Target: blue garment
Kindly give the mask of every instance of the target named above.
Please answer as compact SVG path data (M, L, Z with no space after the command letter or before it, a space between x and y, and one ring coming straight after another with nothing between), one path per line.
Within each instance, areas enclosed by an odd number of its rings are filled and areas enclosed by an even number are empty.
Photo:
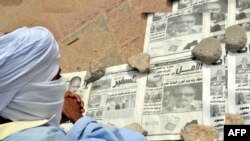
M126 128L104 127L100 124L98 123L94 120L88 117L84 117L80 119L79 119L70 130L70 131L66 133L61 130L61 129L54 126L44 126L27 129L23 131L14 134L4 139L3 141L22 141L20 140L29 141L147 141L147 139L142 135L141 134Z

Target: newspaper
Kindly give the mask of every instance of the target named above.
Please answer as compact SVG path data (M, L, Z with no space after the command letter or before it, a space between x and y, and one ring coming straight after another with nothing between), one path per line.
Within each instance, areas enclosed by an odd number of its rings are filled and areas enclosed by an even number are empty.
M182 13L190 12L201 13L205 12L214 13L227 13L227 9L228 1L231 1L229 0L177 0L179 1L175 1L173 5L173 13L179 12Z
M67 91L66 92L70 91L71 92L75 94L78 94L84 102L84 109L86 109L86 102L88 94L90 90L90 87L87 87L85 81L84 82L84 78L86 75L86 71L80 71L82 72L77 72L65 73L61 74L66 83L67 87ZM68 121L65 122L60 124L60 127L64 129L65 131L69 131L73 124L72 122L68 120ZM85 113L83 113L83 116L85 116Z
M223 141L223 136L225 120L225 113L228 112L227 103L228 96L227 89L227 80L228 76L227 61L228 63L227 57L228 51L226 51L225 46L225 30L228 26L228 22L227 18L228 13L204 13L205 20L204 21L209 24L205 25L207 26L203 36L206 37L214 37L218 39L220 41L221 45L222 53L221 57L215 64L209 65L204 64L203 71L203 124L207 125L211 125L217 128L219 132L219 139ZM218 14L224 18L218 18L221 20L219 20L214 16Z
M137 72L137 71L133 70L127 65L118 66L106 68L106 72L105 76L98 80L92 83L91 90L88 99L87 107L86 111L86 115L95 118L99 122L105 125L109 125L119 127L123 127L134 122L140 123L142 110L141 111L143 96L143 92L145 89L145 79L143 82L143 74Z
M250 81L249 77L250 69L250 65L248 60L250 60L250 55L249 53L237 54L232 54L230 53L229 57L230 65L228 69L230 77L227 79L229 79L228 86L229 87L228 91L229 111L229 112L241 114L245 120L245 124L249 124L250 122L250 96L249 81Z
M196 124L212 125L218 129L220 133L220 140L223 140L224 114L228 111L227 102L228 95L227 84L227 76L228 72L227 65L228 60L227 57L227 51L225 49L225 29L230 25L228 9L230 8L232 1L223 0L219 1L204 1L194 1L187 3L189 6L177 9L174 13L170 14L158 13L153 14L148 18L148 22L145 40L144 51L150 54L151 58L150 63L153 64L161 63L165 60L169 60L174 62L178 61L180 65L186 64L185 60L192 59L191 51L203 38L210 37L216 38L220 41L222 48L222 56L217 62L211 65L204 65L200 71L201 78L199 82L202 88L200 93L202 94L201 99L202 106L199 112L194 112L200 116L196 116L193 112L190 116L190 112L183 112L176 116L177 110L173 110L173 117L169 112L168 120L172 121L172 131L168 131L163 127L152 127L148 124L142 122L146 129L152 129L152 133L150 132L149 140L160 140L169 139L173 140L180 139L180 132L183 127L194 118L199 117L191 123ZM146 116L144 110L143 121L156 123L160 122L163 123L167 121L164 117L159 109L158 113L149 114ZM180 29L185 30L184 26L189 26L189 29L194 29L199 27L199 30L191 30L199 32L189 32L189 34L185 33L181 35L174 33ZM180 89L185 88L185 85L179 84L177 83L176 85L172 84L172 88ZM157 27L166 27L164 28L154 28L161 23L165 23L166 25ZM189 15L200 15L199 19L190 17ZM184 74L182 79L188 78L190 74ZM167 94L162 87L159 91L163 91L163 95ZM169 78L178 82L178 78L170 78ZM182 22L181 26L178 26L178 21ZM147 86L145 97L149 91ZM162 79L168 80L165 75ZM183 1L178 1L177 6L182 2ZM195 19L193 24L191 24L192 19ZM217 80L216 74L220 75ZM177 8L175 3L173 8ZM168 93L173 94L173 90ZM159 106L163 109L163 104ZM217 111L221 112L219 114L215 113ZM191 119L186 119L189 115ZM182 18L185 16L189 18ZM175 18L177 20L171 20ZM157 90L151 90L155 92ZM185 117L183 121L182 117ZM147 82L148 85L149 78Z
M249 65L250 56L249 52L250 48L250 40L249 42L250 36L249 24L250 18L249 19L250 6L249 8L250 1L244 0L235 0L231 7L234 9L229 11L232 18L230 21L231 26L232 25L237 24L243 27L247 32L248 43L247 43L246 47L237 53L229 53L228 58L228 62L230 62L230 65L228 65L228 72L230 76L229 78L228 76L228 108L229 112L233 113L237 113L241 115L242 115L245 120L245 124L250 124L250 95L249 82L250 80L249 76L250 70L250 63Z
M186 56L191 56L190 50L202 39L203 21L203 13L188 13L184 14L178 13L173 14L165 13L156 13L148 16L147 26L145 39L144 46L144 52L147 52L151 58L156 57L162 56L166 56L174 58Z
M81 97L83 101L86 101L88 94L90 90L89 87L86 86L86 81L85 83L84 79L86 75L86 71L80 71L82 72L77 72L65 73L61 74L63 78L66 82L67 87L67 91L69 91L73 93L77 94Z
M142 126L144 129L148 130L148 134L147 138L150 140L177 140L181 139L180 136L180 132L183 127L188 124L195 123L202 123L202 63L191 59L182 59L184 60L170 61L165 60L160 63L152 65L150 72L147 77L146 89L145 93L143 109Z

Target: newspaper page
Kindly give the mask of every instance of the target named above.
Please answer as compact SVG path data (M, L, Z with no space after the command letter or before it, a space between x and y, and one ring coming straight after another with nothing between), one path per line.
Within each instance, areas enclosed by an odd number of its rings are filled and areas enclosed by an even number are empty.
M203 17L202 13L188 13L184 14L178 13L173 14L165 13L156 13L148 16L147 26L144 45L144 52L147 52L151 57L167 56L175 59L179 57L181 58L184 56L191 56L191 51L195 46L202 38L203 22Z
M190 12L199 13L207 12L212 13L226 13L227 10L228 0L177 0L179 1L175 1L173 5L173 13L179 12L182 13Z
M206 31L204 37L212 37L217 38L219 42L220 40L222 52L221 58L215 63L211 65L208 65L204 64L203 71L203 101L207 101L203 103L203 124L207 125L211 125L217 128L219 132L219 140L223 140L224 127L225 121L225 112L228 112L227 107L227 78L228 74L227 67L227 52L225 48L225 30L228 24L227 17L228 13L206 13L208 12L204 13L205 20L204 21L209 24L206 25ZM223 16L223 18L219 18L215 18L219 16Z
M249 63L250 57L249 51L250 49L250 40L249 42L250 34L250 29L249 25L250 17L250 1L248 0L230 0L234 2L232 6L231 6L233 10L230 10L229 13L232 17L231 21L231 25L237 24L242 26L247 32L248 43L247 44L244 48L237 53L233 53L229 52L228 59L228 63L230 63L230 65L228 65L228 72L230 77L228 77L228 108L229 112L234 113L236 113L242 115L245 120L245 124L250 124L250 93L249 84L250 80L249 76L250 72L250 61Z
M230 63L228 70L230 76L228 79L228 85L229 91L228 95L229 105L229 112L234 113L240 114L245 120L245 124L250 124L250 90L249 85L250 77L249 79L250 69L250 64L249 62L250 58L250 54L248 53L238 54L234 54L230 53L228 60Z
M181 139L180 132L183 127L188 124L198 124L202 123L202 63L191 59L181 59L183 60L170 61L162 60L162 63L152 64L150 71L147 77L146 89L144 99L143 111L142 122L142 127L148 131L148 136L146 137L150 140L177 140Z
M143 96L145 88L145 80L142 79L145 74L139 73L131 68L127 65L120 65L122 66L117 66L106 68L106 72L104 76L100 79L92 83L91 90L88 99L87 107L86 112L86 116L92 117L102 124L106 125L119 127L123 127L134 122L140 123L141 119L142 111L140 108L142 108Z
M79 72L74 72L61 74L63 78L66 82L67 87L67 91L69 91L73 93L77 94L81 97L84 102L87 100L87 96L90 89L88 88L90 87L87 87L85 82L84 79L86 75L86 71L83 71Z
M88 94L90 90L90 87L87 87L85 82L84 79L86 75L86 71L79 71L81 72L77 72L65 73L61 74L63 78L66 82L67 87L67 91L66 92L70 91L71 92L80 96L84 103L84 109L86 109L86 102ZM65 131L69 131L69 130L73 125L73 123L69 121L64 122L66 123L61 123L60 127L64 128ZM85 113L83 113L83 116L85 116Z

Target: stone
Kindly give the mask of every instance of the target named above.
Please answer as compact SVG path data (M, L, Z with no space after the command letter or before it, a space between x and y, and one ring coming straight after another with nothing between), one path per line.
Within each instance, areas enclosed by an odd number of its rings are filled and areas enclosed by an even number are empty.
M241 115L237 114L229 113L225 113L225 124L228 125L243 125L244 123L244 119Z
M184 141L219 141L219 133L217 129L215 127L211 126L201 125L195 124L191 124L186 126L181 130L181 136L183 137Z
M94 60L89 63L89 67L86 75L84 79L87 84L91 82L93 82L99 79L105 75L105 68L103 64L97 61Z
M126 128L129 128L130 129L138 132L144 135L145 136L149 133L139 125L139 124L135 122L128 125L124 127Z
M229 27L228 27L225 32L225 39L226 47L229 51L234 52L236 52L242 49L246 46L247 40L247 36L246 32L244 28L238 25L234 25Z
M208 65L212 65L210 64L214 63L219 60L222 54L222 49L220 43L216 38L212 37L207 37L209 38L202 39L196 46L192 51L192 55L196 58L202 61Z
M128 58L128 63L130 66L131 67L136 69L143 73L148 73L149 71L150 56L146 53L142 53L135 55Z

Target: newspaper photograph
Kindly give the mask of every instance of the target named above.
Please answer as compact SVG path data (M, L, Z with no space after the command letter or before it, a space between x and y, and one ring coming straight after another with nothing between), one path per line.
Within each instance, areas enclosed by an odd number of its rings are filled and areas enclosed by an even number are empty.
M144 52L147 52L151 57L166 56L173 56L181 55L185 53L190 56L191 54L190 52L195 46L202 38L203 22L203 17L202 13L193 13L185 14L177 13L173 14L165 13L156 13L148 16L147 28L146 33L144 47Z
M119 127L123 127L134 122L140 123L141 118L140 113L143 111L139 108L142 108L143 96L143 92L145 89L145 82L146 82L143 78L144 74L142 74L137 71L132 69L127 65L120 65L122 66L117 66L106 68L106 72L104 76L100 79L92 83L91 89L89 94L86 112L86 116L89 116L94 118L99 122L103 124Z
M228 0L177 0L179 1L175 1L173 5L173 12L176 13L178 12L183 13L191 12L198 13L208 12L211 13L227 13L227 10Z
M180 132L183 127L188 124L201 124L202 122L202 63L191 59L184 59L168 62L165 60L161 63L152 65L149 73L147 77L146 89L145 92L143 110L142 123L142 127L148 131L148 136L146 137L150 140L177 140L181 139Z
M61 74L63 78L66 82L67 87L67 91L69 91L75 94L77 94L81 97L84 102L87 100L87 96L89 91L89 88L87 87L85 82L84 79L86 75L86 71L82 71L80 72L74 72Z
M248 53L242 53L234 54L230 53L228 60L229 62L230 60L230 66L228 66L228 70L230 77L227 79L229 79L228 84L229 91L228 95L229 105L229 112L236 113L240 114L245 120L245 124L249 124L250 122L250 91L249 84L250 80L249 76L250 72L250 54Z

